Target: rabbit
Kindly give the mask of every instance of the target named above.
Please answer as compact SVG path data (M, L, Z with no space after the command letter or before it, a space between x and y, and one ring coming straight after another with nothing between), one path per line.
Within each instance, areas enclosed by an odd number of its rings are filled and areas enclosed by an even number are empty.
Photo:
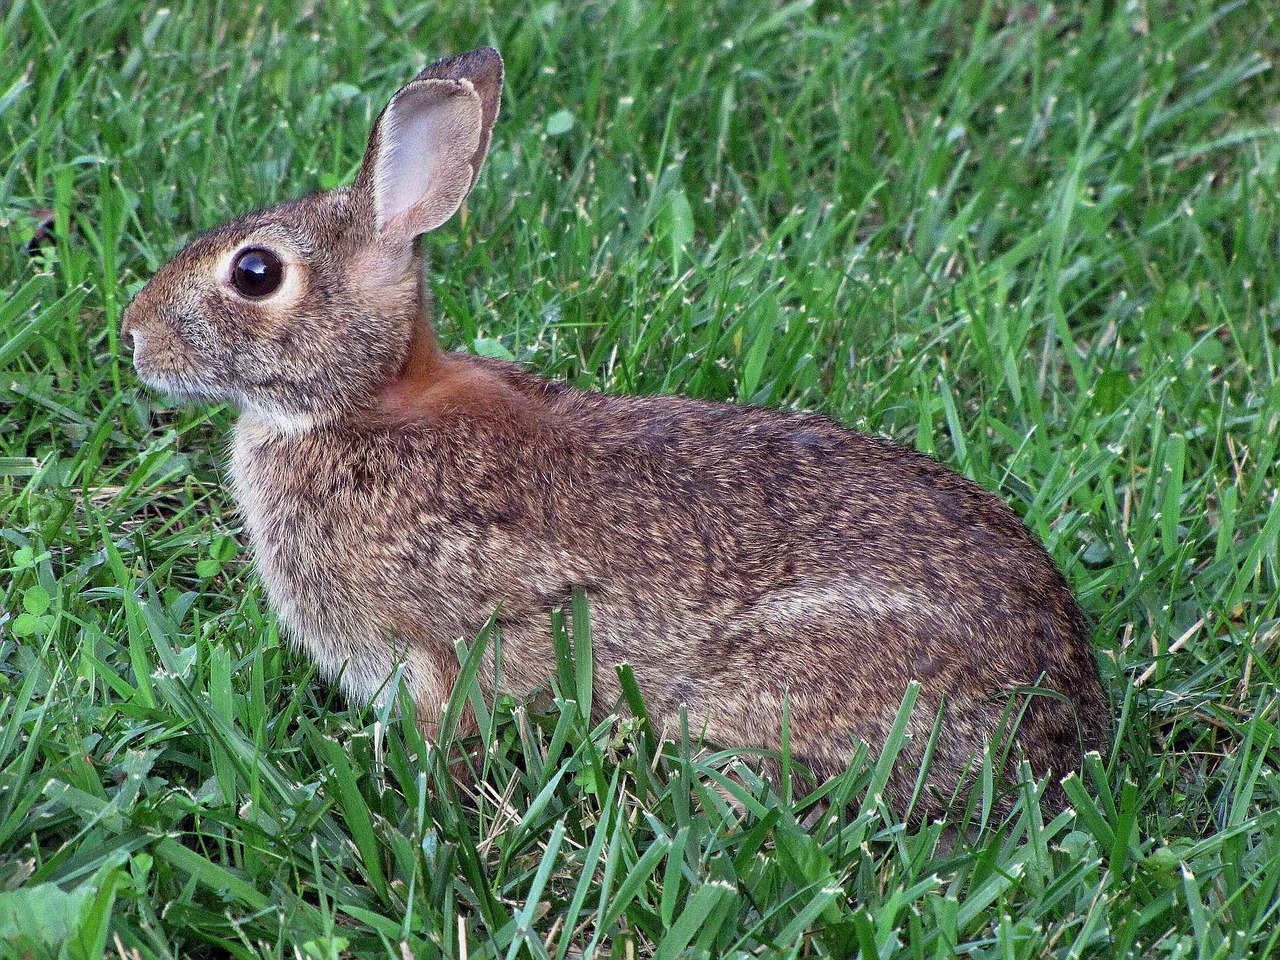
M1084 752L1107 747L1110 720L1085 618L1047 551L1004 502L928 456L846 428L823 416L668 396L603 395L539 376L515 363L443 350L434 332L418 237L450 220L477 181L499 109L504 64L496 50L484 48L433 63L395 94L374 123L362 165L352 184L240 217L200 236L160 269L126 308L120 337L145 385L181 398L232 401L240 409L230 453L230 481L261 580L284 629L352 701L369 702L402 669L423 728L435 731L459 669L455 640L474 638L494 614L501 639L500 677L490 648L480 677L485 695L532 696L547 687L555 666L550 613L582 589L591 608L597 713L620 709L619 665L630 664L652 719L674 733L685 710L690 729L721 747L779 752L786 711L791 755L819 780L844 770L860 740L882 748L910 681L920 684L906 747L886 788L889 803L907 807L936 721L939 729L917 815L944 815L947 800L970 789L983 749L1020 718L1012 746L1062 803L1056 780L1081 766Z

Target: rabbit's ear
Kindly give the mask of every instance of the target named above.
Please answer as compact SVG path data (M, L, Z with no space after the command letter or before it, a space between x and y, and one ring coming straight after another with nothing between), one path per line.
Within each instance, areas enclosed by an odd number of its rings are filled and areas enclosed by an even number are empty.
M485 49L435 63L395 94L375 124L363 164L355 186L369 198L377 232L382 236L410 239L441 225L455 213L474 183L487 149L501 91L502 63L495 50Z
M499 111L504 75L504 64L497 50L491 47L485 47L453 57L439 60L423 70L416 79L466 80L471 83L480 99L482 113L481 120L480 140L471 162L472 170L472 186L479 173L489 146L491 133Z

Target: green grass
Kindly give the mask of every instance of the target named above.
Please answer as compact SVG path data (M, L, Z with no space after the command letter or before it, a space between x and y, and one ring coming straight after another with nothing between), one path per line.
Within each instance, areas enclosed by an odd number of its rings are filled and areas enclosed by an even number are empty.
M906 957L1261 956L1280 944L1280 797L1277 678L1280 415L1280 17L1273 3L767 2L763 0L466 5L220 4L11 0L0 20L0 776L0 954L39 957L539 957L820 956ZM581 716L585 636L565 637L552 708L506 703L484 710L473 796L455 790L397 714L349 708L280 637L247 564L218 463L232 411L170 408L141 388L116 342L127 298L194 233L235 213L344 181L356 169L372 114L425 61L487 42L507 58L507 92L492 155L464 216L429 239L442 334L449 345L512 355L542 372L605 391L662 392L817 410L932 453L1006 498L1046 542L1086 606L1117 717L1117 746L1071 785L1076 810L1052 817L1023 802L1003 821L975 807L959 837L899 822L877 802L892 748L823 787L848 813L805 825L816 799L788 783L768 790L732 757L659 742L639 720L590 728ZM717 780L746 806L740 815L710 786Z

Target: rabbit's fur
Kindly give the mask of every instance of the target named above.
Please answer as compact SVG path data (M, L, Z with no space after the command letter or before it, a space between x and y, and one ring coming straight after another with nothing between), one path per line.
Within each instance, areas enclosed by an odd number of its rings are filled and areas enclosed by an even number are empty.
M606 712L618 702L617 665L631 663L651 715L671 726L686 707L690 726L718 745L779 749L784 698L788 699L791 752L819 777L838 772L853 754L855 737L882 745L909 681L922 684L905 756L890 783L891 800L905 805L938 712L942 721L928 782L946 796L1004 726L1021 715L1016 744L1038 774L1062 775L1079 766L1083 750L1105 747L1109 716L1083 617L1050 557L1005 503L924 455L845 429L823 417L669 397L604 396L542 378L513 364L442 351L431 328L417 236L452 216L475 180L497 111L503 73L496 51L482 50L434 64L395 96L375 125L365 163L353 185L240 218L199 238L160 270L127 309L124 329L144 381L175 394L234 399L241 408L231 463L234 490L271 603L289 632L352 698L367 700L402 663L424 725L435 723L458 670L453 641L472 638L496 609L502 640L502 689L523 696L545 685L554 666L550 612L580 587L590 597L598 705ZM232 263L248 247L269 248L284 266L284 281L273 296L246 300L228 279ZM480 676L492 694L493 663Z

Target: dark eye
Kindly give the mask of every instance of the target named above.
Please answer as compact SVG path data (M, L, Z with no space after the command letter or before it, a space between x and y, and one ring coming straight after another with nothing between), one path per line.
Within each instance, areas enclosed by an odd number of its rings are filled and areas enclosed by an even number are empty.
M233 285L239 293L246 297L255 299L265 297L277 291L283 282L284 268L280 259L271 251L261 248L251 248L239 253L232 266L231 279Z

